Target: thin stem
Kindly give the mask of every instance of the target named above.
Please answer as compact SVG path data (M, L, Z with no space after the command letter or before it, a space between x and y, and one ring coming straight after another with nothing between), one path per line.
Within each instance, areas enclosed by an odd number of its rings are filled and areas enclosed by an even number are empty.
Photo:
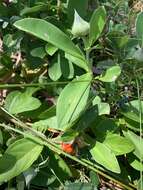
M49 139L46 138L46 136L39 132L31 128L30 128L18 119L9 113L3 108L1 108L3 111L13 118L12 122L16 124L20 127L27 130L33 134L34 136L28 133L26 133L18 129L13 128L4 124L0 124L0 126L6 128L4 129L12 130L29 138L39 143L39 142L46 146L52 150L58 153L60 153L65 156L75 161L91 170L98 173L99 174L104 177L115 182L116 183L125 188L128 190L133 190L133 188L131 187L130 186L132 186L135 188L136 187L132 184L129 186L119 181L108 175L109 174L104 173L98 169L97 170L98 166L95 164L94 163L94 167L92 162L88 161L88 163L87 163L83 160L81 160L78 158L69 154L68 154L62 150L53 142ZM37 138L33 137L35 136L39 138Z
M77 80L75 81L63 81L49 82L41 84L42 83L29 83L15 84L0 84L0 89L16 88L21 87L19 88L24 87L41 87L53 85L63 85L61 84L65 85L64 84L72 83L76 83L89 82L89 80L83 80L79 81Z
M136 78L137 92L138 96L139 110L139 115L140 129L140 146L142 142L142 105L141 101L140 94L139 82L137 78ZM143 179L142 170L140 170L140 189L143 189ZM142 157L140 154L140 163L142 163L143 162Z

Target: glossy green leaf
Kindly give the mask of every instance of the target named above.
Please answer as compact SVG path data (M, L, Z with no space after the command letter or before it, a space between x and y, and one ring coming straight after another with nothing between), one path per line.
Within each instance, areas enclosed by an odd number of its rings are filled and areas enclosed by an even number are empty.
M34 110L40 107L41 104L39 100L38 99L31 96L31 92L28 90L23 93L19 91L12 91L11 94L10 92L6 98L5 103L5 107L8 111L9 112L12 114L16 114L32 110Z
M56 81L60 78L62 74L61 69L61 57L59 53L58 52L57 59L53 61L50 65L50 66L48 70L49 77L54 81Z
M80 114L84 109L86 105L89 94L91 79L92 81L92 77L91 73L88 73L78 77L68 84L62 91L58 99L57 106L57 111L56 109L57 116L57 120L59 129L64 130L66 129L68 124L73 122L78 118Z
M130 152L133 151L135 147L134 146L132 142L126 138L121 136L117 134L110 134L112 133L109 134L106 136L104 141L102 142L106 145L113 151L116 156L119 155L125 154Z
M27 139L19 139L21 140L17 140L15 143L11 144L0 159L0 182L4 182L18 175L30 167L40 154L43 148L43 146L31 140Z
M107 69L105 73L98 77L95 77L98 79L103 82L114 82L121 73L121 68L118 66L114 66L110 67L109 69Z
M134 144L135 148L134 154L140 159L143 159L143 139L134 133L130 131L126 132L124 132L125 136Z
M106 21L106 11L104 7L99 7L99 8L95 10L91 18L90 23L89 41L91 47L93 45L95 41L99 38L104 28Z
M14 25L16 27L21 30L29 33L39 38L52 44L58 48L61 49L71 55L80 59L84 61L85 59L85 58L81 52L73 43L69 37L59 29L57 27L50 23L45 21L45 20L33 18L26 18L15 22ZM83 65L83 69L85 66L86 65Z
M111 171L116 173L120 173L120 168L118 162L114 153L104 144L97 141L95 145L90 151L91 154L95 161L103 166L107 169Z
M143 29L142 25L143 21L143 12L140 12L137 17L136 22L136 33L139 40L140 45L142 46L143 42Z

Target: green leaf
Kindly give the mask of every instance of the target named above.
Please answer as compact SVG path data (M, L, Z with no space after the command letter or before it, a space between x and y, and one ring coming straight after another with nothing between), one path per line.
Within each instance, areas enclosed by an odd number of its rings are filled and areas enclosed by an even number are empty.
M46 119L52 117L56 115L56 106L54 105L44 111L40 113L41 114L37 117L40 119Z
M34 110L40 107L41 103L40 102L37 98L32 97L31 94L31 93L33 93L28 90L23 93L22 93L19 91L14 91L8 94L8 96L6 98L5 103L5 107L8 111L9 112L12 114L16 114L32 110Z
M72 177L72 173L71 173L70 169L66 163L58 154L53 154L52 152L50 153L49 166L56 176L58 176L58 178L62 181L69 178L70 177Z
M34 13L42 11L47 10L48 6L49 5L43 4L42 5L38 5L31 7L25 7L20 13L21 16L28 14Z
M94 106L97 105L98 109L98 115L102 115L106 114L109 115L110 113L110 107L108 103L105 103L101 102L101 100L99 96L96 96L93 101L94 102L92 102Z
M120 173L120 168L117 160L114 153L104 144L97 141L95 145L90 151L91 154L95 161L103 166L107 169L111 171L116 173Z
M136 22L136 30L137 36L139 40L140 45L142 46L143 42L143 29L142 25L143 21L143 12L140 12L137 17Z
M132 142L126 138L121 136L117 134L111 134L111 133L106 136L104 141L102 142L107 146L113 151L116 156L128 153L134 150L135 147L134 146Z
M22 138L24 139L22 139L18 140L14 143L8 147L4 154L0 159L0 182L4 182L9 180L14 177L18 175L30 167L40 154L43 148L43 146L31 140Z
M90 179L93 185L97 187L98 187L100 183L100 179L98 173L91 171L90 172Z
M139 171L143 171L143 163L141 163L141 162L134 154L130 153L131 154L127 155L127 159L130 165L135 169Z
M104 118L102 116L102 120L99 116L99 119L95 121L96 125L95 124L93 128L92 126L92 129L96 135L98 140L98 137L100 141L101 139L101 138L105 137L107 134L112 133L113 133L113 132L118 130L118 127L114 119Z
M65 53L65 58L67 59L76 65L86 70L87 72L88 69L88 65L87 67L88 62L87 64L86 60L79 59L76 57L69 54Z
M139 100L135 100L131 101L125 105L124 110L122 112L123 115L128 118L136 122L140 123L140 118L139 114L140 116L140 111ZM141 108L142 106L141 110L143 110L143 101L141 101ZM143 120L142 118L142 122L143 124ZM143 112L142 115L143 117Z
M95 77L98 79L103 82L114 82L121 73L121 68L118 66L114 66L110 67L109 69L107 69L105 73L98 77Z
M51 56L52 56L57 52L58 48L55 46L49 43L47 45L46 43L45 49L48 55L49 54Z
M41 131L45 131L49 128L55 129L59 129L57 124L57 120L56 116L52 116L54 117L50 117L50 118L38 121L32 124L32 127L36 129L37 130L43 132Z
M57 116L57 120L59 129L64 130L66 129L68 124L73 122L78 118L80 114L84 109L86 105L89 94L90 89L90 85L92 78L92 77L91 73L88 73L79 77L78 77L68 84L62 91L58 99L57 106L57 111L56 109Z
M63 77L67 79L70 79L74 77L74 68L72 62L66 59L62 59L61 65L61 69Z
M104 28L106 21L106 11L104 7L102 6L95 10L91 18L90 22L90 26L89 39L90 46L92 46L97 39L99 38Z
M130 131L126 132L124 132L125 136L134 144L135 148L135 152L134 153L139 159L143 159L143 139L138 136L134 133Z
M50 43L60 49L61 49L69 54L82 60L85 61L85 58L81 52L74 44L68 36L55 26L52 24L41 19L30 18L26 18L15 22L14 25L16 27L21 30L29 33L41 39ZM85 67L85 66L86 65L82 66Z
M53 81L57 81L61 76L62 75L61 68L61 57L59 53L58 52L57 59L58 60L55 60L51 63L49 68L48 71L49 76Z
M43 47L38 47L31 50L33 51L30 52L33 57L38 57L42 59L45 57L46 53Z

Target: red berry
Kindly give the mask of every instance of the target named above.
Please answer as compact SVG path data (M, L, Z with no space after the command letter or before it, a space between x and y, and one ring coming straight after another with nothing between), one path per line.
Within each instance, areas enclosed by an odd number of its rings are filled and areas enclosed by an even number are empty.
M75 151L73 145L74 144L66 143L61 143L61 146L63 151L72 155L76 154L75 153Z

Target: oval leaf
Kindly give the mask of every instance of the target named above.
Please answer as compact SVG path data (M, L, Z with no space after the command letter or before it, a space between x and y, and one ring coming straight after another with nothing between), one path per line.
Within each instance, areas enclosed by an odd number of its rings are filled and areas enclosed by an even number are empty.
M110 67L110 68L106 70L105 74L98 77L96 78L103 82L114 82L121 73L121 68L118 66L114 66Z
M91 79L92 81L92 75L89 73L86 74L81 76L76 79L75 79L66 86L61 93L58 99L57 106L57 111L56 109L57 116L57 120L59 129L64 130L66 129L68 124L74 122L78 117L81 112L82 112L86 105L89 94Z
M38 99L31 96L28 91L27 91L23 93L22 93L19 91L14 91L10 93L9 93L7 97L6 96L5 104L5 108L10 112L8 113L15 114L16 114L32 110L34 110L40 107L41 104L39 100Z
M61 57L59 53L58 52L57 59L58 60L54 60L52 64L50 66L48 70L49 77L54 81L56 81L60 78L62 74L61 69Z
M78 49L67 35L55 26L52 24L46 21L41 19L30 18L26 18L15 22L14 25L16 27L21 30L29 33L39 38L52 44L60 49L61 49L71 55L80 59L85 60L85 58L79 49ZM85 65L83 65L83 68L85 68Z
M99 8L95 10L91 18L90 22L90 26L89 39L90 46L92 46L94 42L98 39L102 32L104 28L106 21L106 11L104 7L99 7Z
M11 144L0 159L0 182L3 182L9 180L14 177L18 175L30 167L40 154L43 148L43 146L31 140L22 138L24 139L17 140L15 143Z
M120 173L120 168L117 160L114 153L105 145L102 143L98 142L97 141L95 145L90 151L90 152L95 161L103 166L107 169L111 171L116 173Z
M120 155L128 153L134 150L135 147L134 146L132 142L126 138L116 134L111 134L111 133L107 135L103 143L111 149L115 154L116 155Z

